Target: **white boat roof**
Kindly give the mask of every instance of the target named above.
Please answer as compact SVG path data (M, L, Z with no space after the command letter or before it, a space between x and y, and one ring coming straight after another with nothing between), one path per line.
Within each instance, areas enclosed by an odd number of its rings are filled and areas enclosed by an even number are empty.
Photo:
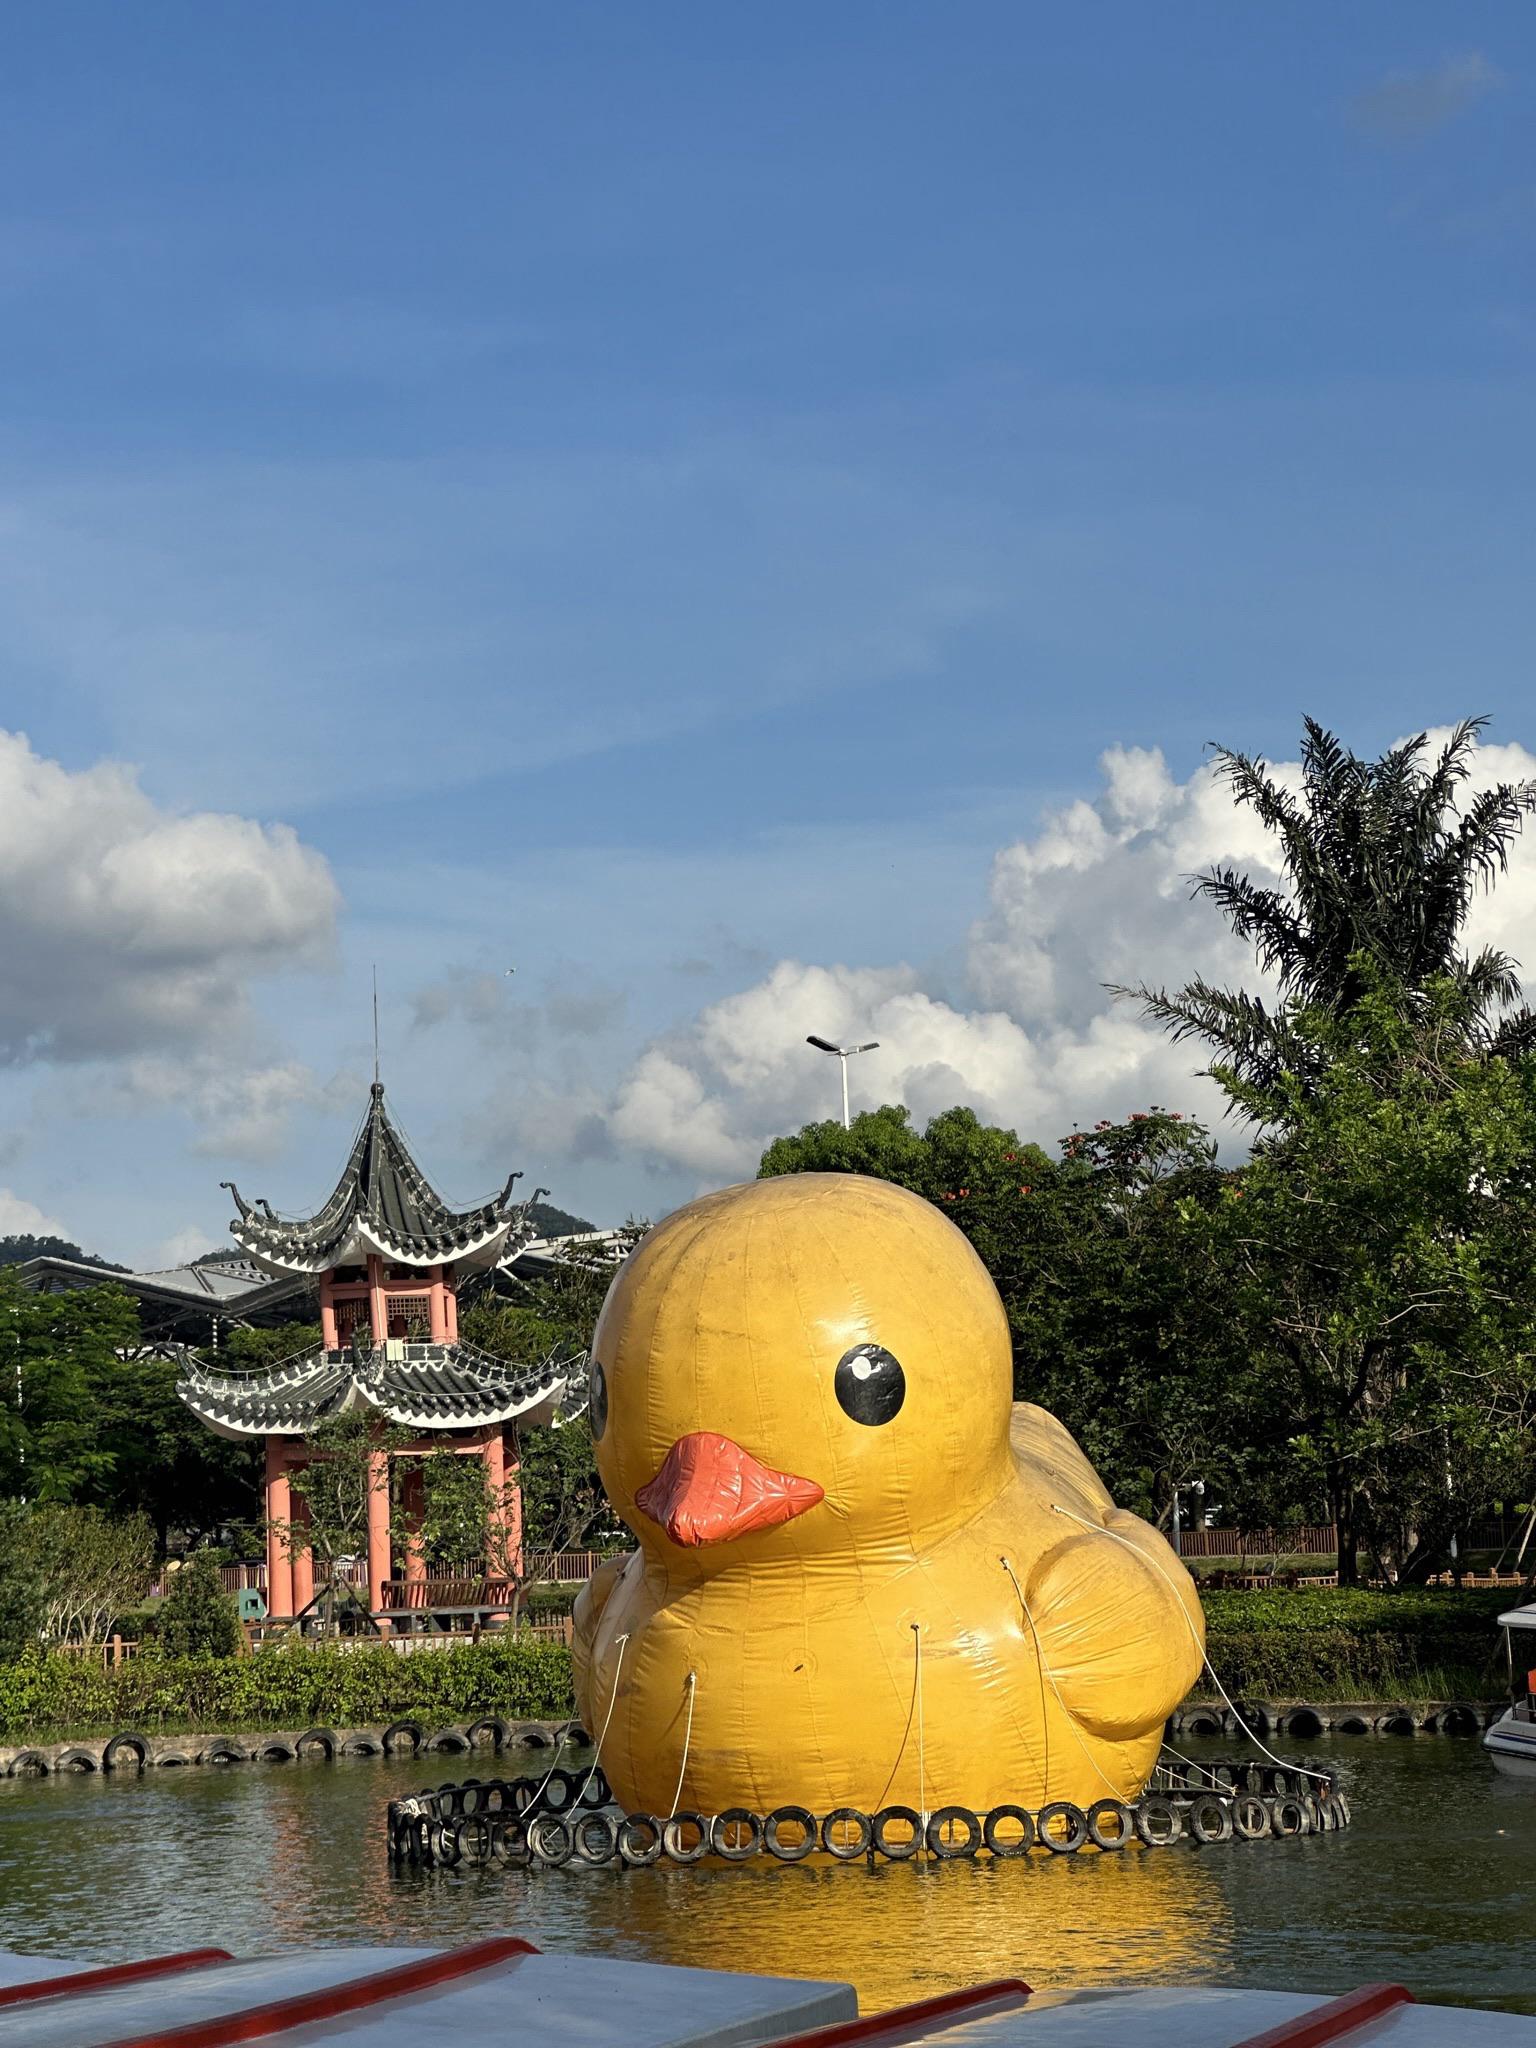
M856 1994L849 1985L700 1970L585 1956L528 1952L422 1990L338 2017L318 2019L269 2035L285 2047L345 2038L350 2048L460 2048L467 2042L516 2040L520 2048L762 2048L793 2034L857 2016ZM71 1994L66 1982L55 1997L6 2006L0 1989L0 2043L6 2048L101 2048L221 2019L276 2001L299 1998L424 1961L439 1952L404 1947L307 1949L189 1969L183 1972ZM90 1971L91 1965L65 1965L47 1957L2 1955L0 1987Z
M1398 1987L1371 1987L1336 1999L1325 1993L1218 1987L1088 1989L1032 1992L1012 1981L861 2019L849 1985L539 1952L506 1936L451 1951L396 1947L328 1948L233 1961L206 1950L158 1964L101 1967L0 1952L0 2043L5 2048L133 2048L167 2040L219 2044L261 2038L298 2046L344 2039L354 2048L462 2048L465 2041L506 2042L528 2048L851 2048L853 2039L875 2048L1164 2048L1269 2048L1332 2041L1407 2048L1536 2048L1536 2017L1413 2003ZM358 1985L371 1987L378 2001L350 2010L325 2005ZM439 1981L407 1985L389 1980L435 1972ZM290 2001L299 2009L282 2017L259 2010ZM48 1995L28 1998L24 1988L47 1980Z
M1508 1628L1536 1630L1536 1601L1508 1610L1497 1617L1498 1626Z

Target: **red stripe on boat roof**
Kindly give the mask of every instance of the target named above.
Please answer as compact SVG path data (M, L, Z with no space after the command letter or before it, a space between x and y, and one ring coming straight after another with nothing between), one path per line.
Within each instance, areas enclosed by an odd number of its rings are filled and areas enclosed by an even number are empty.
M1024 2006L1030 1995L1030 1987L1019 1979L997 1980L851 2020L832 2023L788 2037L775 2044L775 2048L845 2048L845 2044L893 2044L918 2038L975 2020L985 2012Z
M517 1936L493 1937L313 1991L109 2043L106 2048L234 2048L234 2044L268 2038L308 2024L324 2021L437 1987L501 1963L540 1953L535 1946Z
M0 1989L0 2008L48 1998L66 1998L73 1995L156 1978L232 1960L228 1951L215 1947L204 1947L157 1957L73 1972L66 1975L35 1979Z
M1398 2006L1415 2003L1412 1994L1402 1985L1378 1984L1363 1987L1314 2008L1309 2012L1233 2044L1233 2048L1327 2048L1327 2044L1346 2041L1349 2036Z

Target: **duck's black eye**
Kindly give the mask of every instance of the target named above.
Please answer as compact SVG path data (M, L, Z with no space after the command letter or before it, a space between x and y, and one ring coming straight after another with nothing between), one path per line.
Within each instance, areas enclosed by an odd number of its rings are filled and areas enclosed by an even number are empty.
M877 1344L863 1343L845 1352L836 1369L834 1385L836 1396L845 1413L855 1422L869 1427L888 1423L902 1407L905 1395L905 1377L901 1365L890 1352Z
M598 1361L593 1360L590 1368L588 1409L590 1431L594 1442L601 1439L607 1424L609 1408L608 1388L603 1368Z

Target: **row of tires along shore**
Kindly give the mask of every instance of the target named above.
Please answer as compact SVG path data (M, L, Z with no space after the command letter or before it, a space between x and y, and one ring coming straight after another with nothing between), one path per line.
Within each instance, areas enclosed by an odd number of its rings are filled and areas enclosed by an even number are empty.
M466 1725L450 1725L432 1729L413 1719L398 1720L381 1728L337 1731L317 1726L298 1733L167 1737L129 1730L114 1734L104 1745L62 1744L27 1747L14 1752L0 1768L5 1776L26 1777L203 1765L225 1766L248 1762L334 1761L338 1758L428 1754L465 1756L482 1749L548 1750L562 1741L585 1744L590 1740L580 1728L540 1723L515 1723L491 1715Z
M1085 1809L1063 1800L1032 1810L1007 1803L981 1813L950 1804L924 1814L897 1804L870 1815L846 1806L821 1815L791 1804L761 1814L739 1806L714 1815L685 1810L667 1817L618 1811L600 1767L577 1773L552 1768L543 1778L468 1780L390 1803L386 1820L388 1858L394 1871L489 1866L541 1870L577 1866L643 1868L665 1861L686 1866L712 1857L732 1864L761 1856L789 1864L819 1852L839 1862L972 1859L983 1852L997 1860L1020 1858L1037 1849L1055 1855L1166 1847L1184 1839L1201 1846L1335 1832L1349 1825L1352 1809L1332 1776L1240 1761L1190 1769L1161 1764L1153 1789L1132 1802L1103 1798Z
M15 1777L188 1766L412 1754L467 1755L483 1749L547 1749L562 1741L585 1746L590 1740L578 1726L562 1730L557 1724L509 1722L495 1715L469 1723L432 1728L415 1719L400 1719L378 1729L335 1731L318 1726L297 1733L163 1737L130 1730L115 1734L104 1744L35 1745L0 1753L0 1774ZM1475 1737L1499 1717L1500 1706L1462 1701L1412 1706L1240 1703L1236 1710L1198 1704L1178 1709L1168 1720L1169 1735L1217 1737L1243 1735L1245 1725L1254 1732L1310 1740L1324 1734L1404 1736L1425 1733Z
M1273 1734L1309 1741L1323 1734L1409 1736L1422 1733L1475 1737L1497 1720L1506 1705L1469 1701L1382 1705L1374 1703L1315 1704L1255 1702L1239 1702L1235 1709L1202 1703L1184 1706L1168 1718L1167 1731L1170 1735L1201 1736L1241 1736L1245 1726L1260 1735Z

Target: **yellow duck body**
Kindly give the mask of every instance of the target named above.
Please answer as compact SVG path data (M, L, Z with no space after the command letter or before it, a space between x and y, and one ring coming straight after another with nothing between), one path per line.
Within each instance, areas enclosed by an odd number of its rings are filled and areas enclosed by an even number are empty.
M922 1810L1134 1797L1148 1779L1166 1718L1200 1670L1204 1628L1193 1584L1159 1534L1114 1503L1066 1431L1042 1409L1012 1403L1012 1358L1002 1302L967 1239L928 1202L891 1184L847 1175L803 1175L726 1188L673 1214L645 1238L615 1280L593 1339L592 1418L600 1474L639 1549L603 1567L576 1601L576 1698L618 1800L638 1811L909 1806Z

